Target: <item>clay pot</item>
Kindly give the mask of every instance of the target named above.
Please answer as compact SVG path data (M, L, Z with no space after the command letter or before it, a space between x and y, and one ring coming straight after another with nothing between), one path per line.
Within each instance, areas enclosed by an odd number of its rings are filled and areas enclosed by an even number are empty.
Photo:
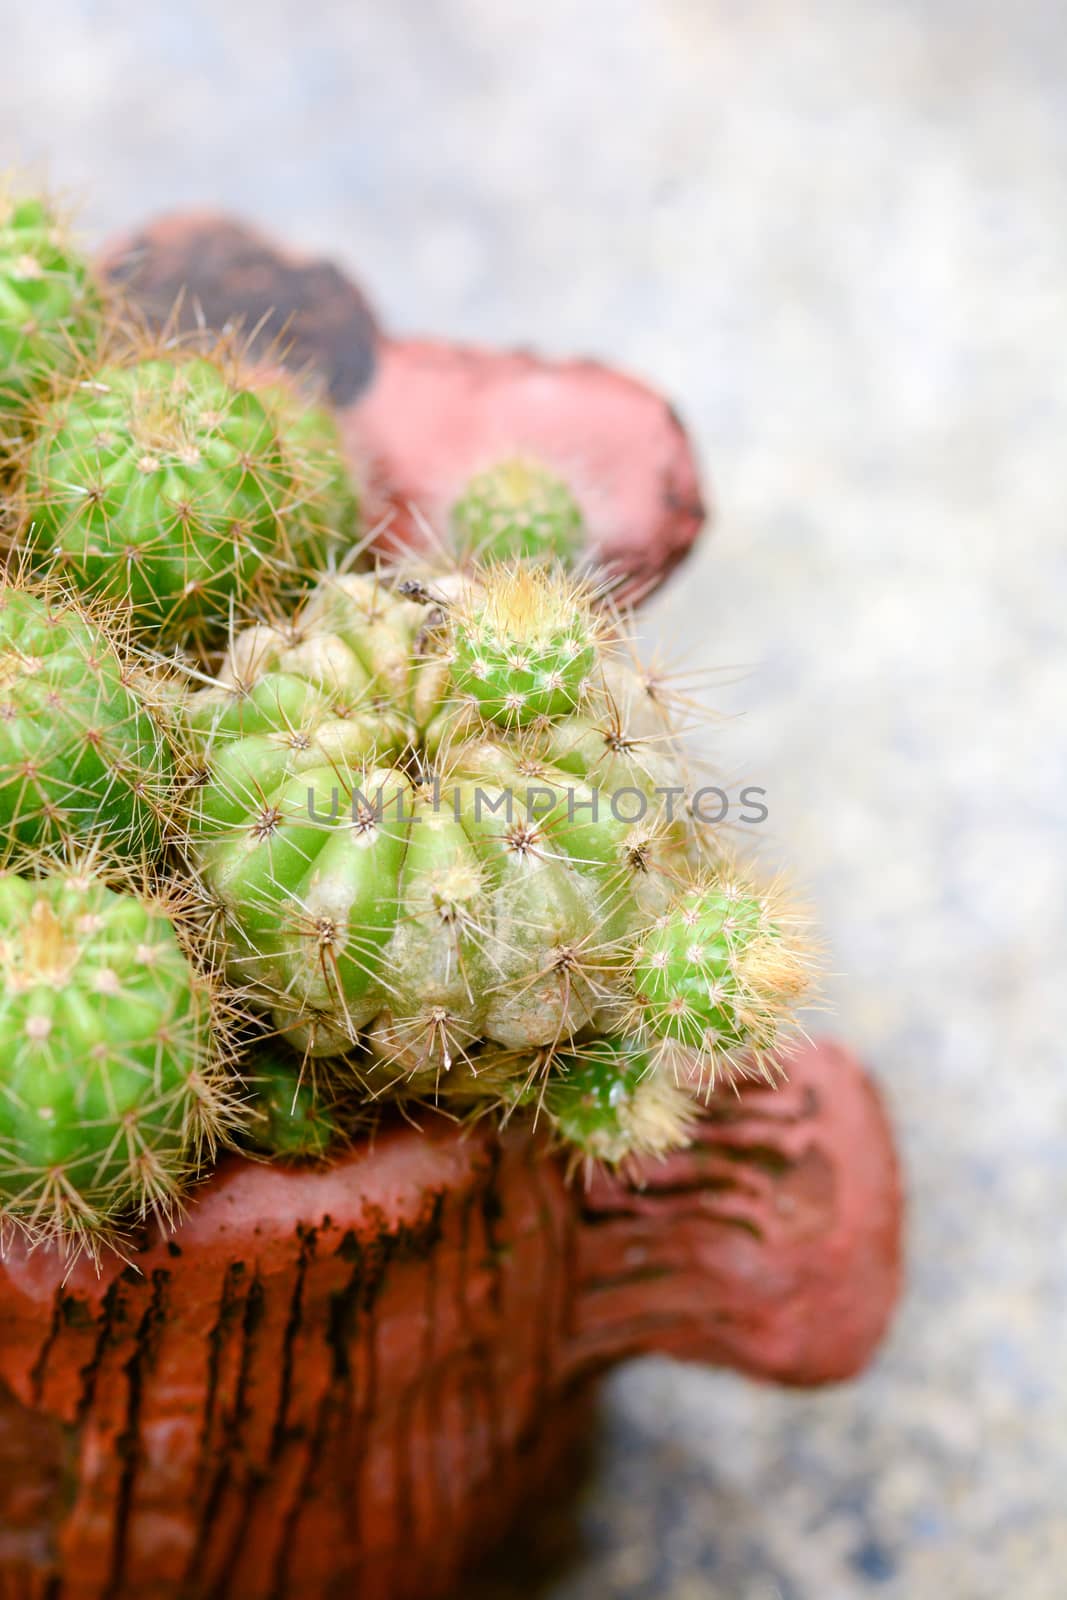
M786 1384L814 1384L848 1377L867 1361L884 1328L898 1288L900 1201L892 1142L876 1091L842 1049L823 1043L795 1058L785 1087L721 1095L706 1109L696 1147L627 1181L600 1176L589 1188L565 1182L560 1164L529 1133L466 1132L433 1117L418 1131L399 1125L325 1170L290 1171L231 1158L203 1186L176 1236L148 1236L127 1267L111 1258L98 1278L83 1262L66 1281L54 1255L10 1255L0 1291L0 1594L45 1600L191 1597L412 1600L450 1593L467 1561L531 1500L583 1412L576 1402L591 1379L622 1358L650 1350L718 1363Z
M608 1365L648 1350L719 1363L780 1383L819 1384L857 1373L877 1345L899 1290L901 1201L892 1140L876 1090L846 1051L821 1043L794 1058L785 1087L750 1086L711 1101L692 1150L628 1176L567 1184L561 1163L530 1130L467 1130L427 1114L419 1131L399 1123L325 1169L291 1170L230 1158L203 1184L173 1237L149 1231L123 1261L65 1269L55 1252L11 1249L0 1271L0 1600L328 1600L426 1600L452 1592L467 1562L535 1500L587 1415L581 1399ZM332 268L287 257L236 224L188 218L149 231L136 244L137 282L148 311L165 313L186 281L185 316L287 318L294 361L318 366L383 502L437 516L460 480L506 437L567 466L582 462L599 490L594 532L641 589L656 583L693 540L701 513L686 437L665 406L641 386L598 368L382 339L363 298Z

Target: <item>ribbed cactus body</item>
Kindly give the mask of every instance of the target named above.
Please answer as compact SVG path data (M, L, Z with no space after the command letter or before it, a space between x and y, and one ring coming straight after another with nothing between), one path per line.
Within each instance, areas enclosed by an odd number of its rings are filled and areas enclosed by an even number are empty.
M87 262L71 244L57 215L45 201L34 197L15 199L0 191L0 450L14 443L23 429L25 410L39 392L76 367L94 348L101 333L102 315L100 299Z
M189 961L167 908L156 900L112 889L91 876L70 872L36 879L0 873L0 1214L32 1238L53 1237L89 1247L127 1217L167 1212L226 1117L227 1098L217 1063L211 988Z
M169 640L204 637L226 625L231 605L248 597L263 574L286 558L284 515L293 493L292 480L271 416L260 398L215 360L193 357L151 358L105 368L48 404L39 417L22 484L23 539L37 561L52 567L83 592L128 606L136 622Z
M70 599L5 580L0 583L0 861L21 851L62 850L94 844L113 857L137 859L159 853L169 798L171 760L166 740L147 701L150 679L91 616Z

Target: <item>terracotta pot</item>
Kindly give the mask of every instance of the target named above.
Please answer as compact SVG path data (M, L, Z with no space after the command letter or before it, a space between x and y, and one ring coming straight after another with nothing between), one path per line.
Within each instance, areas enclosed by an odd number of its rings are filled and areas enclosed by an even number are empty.
M197 213L166 218L107 247L102 269L125 285L152 321L194 330L202 321L217 329L231 323L256 332L252 350L260 359L316 372L343 416L347 446L368 497L367 516L385 546L443 536L449 508L472 473L509 453L529 451L574 485L585 511L594 554L625 596L638 599L654 589L691 548L706 516L693 455L681 422L662 398L640 382L591 361L548 361L527 353L496 352L436 341L390 339L382 334L364 296L329 263L294 256L232 219Z
M424 1599L451 1592L466 1564L538 1493L586 1416L581 1400L594 1377L615 1361L652 1349L795 1385L828 1382L856 1373L874 1350L898 1294L901 1202L892 1139L876 1092L850 1055L825 1043L794 1058L786 1087L722 1095L708 1105L694 1149L624 1180L599 1175L589 1188L567 1184L560 1164L530 1132L467 1131L430 1116L419 1131L399 1124L324 1170L292 1171L231 1158L202 1186L175 1236L145 1235L125 1265L112 1257L98 1276L83 1262L67 1277L54 1253L12 1250L0 1272L0 1600L219 1600ZM655 584L694 538L701 512L691 457L681 428L650 392L603 369L382 340L364 300L333 268L287 257L235 223L184 218L149 231L137 241L138 290L150 311L167 311L183 282L209 321L285 313L296 363L314 362L344 412L352 446L373 468L380 498L439 516L457 482L504 438L586 466L601 495L593 528L640 589Z
M567 1436L581 1389L612 1362L649 1350L720 1363L775 1381L806 1385L847 1377L867 1361L884 1328L898 1288L900 1201L893 1147L877 1093L848 1054L826 1043L795 1058L786 1087L723 1095L709 1105L694 1149L644 1171L643 1184L599 1177L590 1188L565 1184L560 1165L528 1134L463 1133L442 1119L392 1130L324 1171L291 1171L230 1159L204 1186L174 1238L147 1237L129 1269L112 1259L98 1278L84 1263L66 1281L53 1255L11 1255L0 1288L0 1594L44 1600L115 1600L121 1596L394 1600L448 1594L467 1560L533 1495Z

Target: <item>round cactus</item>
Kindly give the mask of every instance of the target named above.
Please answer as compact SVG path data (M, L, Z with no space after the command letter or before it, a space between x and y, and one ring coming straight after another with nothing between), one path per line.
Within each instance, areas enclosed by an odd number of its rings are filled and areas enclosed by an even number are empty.
M84 592L129 607L136 622L157 631L164 641L198 640L226 625L232 606L247 598L260 578L287 559L283 519L294 490L276 430L265 404L221 360L190 355L146 358L108 367L48 403L38 418L21 485L23 541L37 563L47 563Z
M632 971L636 1018L648 1036L696 1051L712 1070L763 1063L779 1042L781 1031L810 982L810 959L795 916L774 888L764 892L729 863L722 863L695 886L687 888L643 935L634 955Z
M64 225L49 205L39 197L16 199L0 189L0 450L12 447L22 432L24 411L37 394L93 353L102 331L102 304L86 260L70 242Z
M259 1046L245 1068L245 1079L252 1091L246 1107L248 1141L254 1149L278 1161L296 1162L325 1160L340 1134L339 1123L299 1058L280 1047L264 1044Z
M460 551L482 562L556 558L570 565L578 558L586 535L581 509L565 482L537 461L515 456L500 462L472 478L450 513L454 539Z
M72 846L96 846L112 857L142 859L159 853L169 796L171 757L151 699L150 680L101 624L71 598L0 579L0 862L26 851L46 850L69 854Z
M495 722L478 722L459 738L450 625L437 602L405 598L370 577L345 577L323 583L288 629L259 626L236 638L215 686L191 694L186 715L194 756L189 823L191 855L219 909L230 973L268 1008L291 1042L318 1055L351 1051L365 1028L385 1069L447 1071L472 1043L486 1038L514 1048L554 1046L624 996L629 935L663 909L688 866L692 844L681 807L673 817L661 785L681 796L683 777L662 736L619 738L617 705L594 687L571 738L566 718L510 733ZM595 792L600 765L628 790L625 807ZM443 719L454 727L431 753L427 731Z
M160 900L114 889L92 875L75 872L32 878L0 873L0 1217L36 1241L51 1238L90 1250L130 1218L170 1215L183 1189L234 1115L219 1057L217 1019L210 982L190 963L171 910Z

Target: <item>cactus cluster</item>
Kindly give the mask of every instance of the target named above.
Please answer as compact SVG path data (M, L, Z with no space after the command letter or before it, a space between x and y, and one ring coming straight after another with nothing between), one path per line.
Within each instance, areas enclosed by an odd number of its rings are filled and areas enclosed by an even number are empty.
M121 306L108 306L40 201L0 204L0 422L11 445L2 521L10 556L0 598L0 1215L27 1237L91 1249L151 1213L168 1218L221 1139L239 1138L261 1159L322 1160L389 1104L542 1120L579 1167L663 1157L693 1137L698 1095L723 1077L773 1069L810 977L802 929L785 896L738 866L694 812L683 733L664 684L641 667L626 624L581 566L585 521L571 488L541 463L518 455L480 471L452 508L449 563L403 554L386 570L370 567L360 540L361 498L347 471L336 418L275 368L252 372L228 343L138 335Z
M803 944L778 892L762 891L710 842L687 808L688 781L681 743L619 634L595 611L592 593L556 569L512 563L457 576L447 592L369 574L327 577L289 620L253 625L235 638L214 684L192 690L184 707L188 769L184 831L190 860L214 906L229 976L306 1058L349 1056L360 1083L376 1095L438 1092L456 1065L474 1066L483 1047L537 1057L552 1082L567 1074L575 1045L623 1030L640 1044L641 1071L669 1070L709 1081L768 1059L808 977Z

